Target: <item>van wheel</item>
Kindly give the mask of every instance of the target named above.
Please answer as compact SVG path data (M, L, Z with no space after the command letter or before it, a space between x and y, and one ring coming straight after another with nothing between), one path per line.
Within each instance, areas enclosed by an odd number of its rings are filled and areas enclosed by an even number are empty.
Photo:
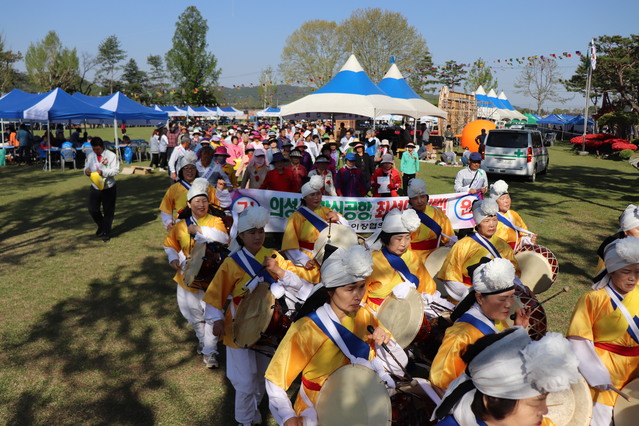
M533 170L533 172L528 178L530 182L534 182L536 181L537 173L537 169L536 164Z
M548 166L550 165L546 164L546 167L538 174L542 175L546 175L548 171Z

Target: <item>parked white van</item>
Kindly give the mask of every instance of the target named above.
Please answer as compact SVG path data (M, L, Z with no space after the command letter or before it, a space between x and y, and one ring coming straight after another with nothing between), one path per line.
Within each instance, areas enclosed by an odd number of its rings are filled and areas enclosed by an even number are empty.
M489 131L486 137L484 146L479 148L482 155L482 169L491 174L498 174L527 176L531 182L535 182L538 173L543 174L548 171L549 155L540 132L536 130L518 129L498 129Z

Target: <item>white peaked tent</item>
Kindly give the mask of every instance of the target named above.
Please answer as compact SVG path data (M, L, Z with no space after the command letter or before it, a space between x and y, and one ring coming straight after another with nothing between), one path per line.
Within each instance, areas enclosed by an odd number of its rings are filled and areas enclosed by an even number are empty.
M500 91L502 92L499 94L498 98L504 106L508 111L511 118L512 119L523 120L527 120L528 118L521 113L515 109L509 101L504 91Z
M499 109L487 95L482 85L480 85L475 92L475 96L477 101L478 111L478 118L491 119L496 121L502 119L501 112L500 114Z
M408 84L404 78L396 64L393 63L383 79L378 83L378 87L388 95L394 98L406 100L416 111L411 117L418 118L424 116L432 116L446 119L449 114L420 97Z
M351 55L340 71L324 86L313 93L289 104L281 106L281 114L283 118L304 118L305 113L352 114L373 118L381 115L396 114L411 116L416 114L415 109L403 99L396 99L389 96L374 84L366 74L354 55Z

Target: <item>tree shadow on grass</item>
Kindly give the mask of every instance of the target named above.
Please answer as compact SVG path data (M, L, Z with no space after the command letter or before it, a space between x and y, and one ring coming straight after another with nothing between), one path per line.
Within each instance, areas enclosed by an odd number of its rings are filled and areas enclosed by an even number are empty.
M206 370L200 356L195 355L196 338L179 313L175 299L175 287L166 283L165 262L154 257L147 257L134 270L118 271L111 276L89 282L86 294L56 303L31 329L21 342L3 345L5 353L10 354L6 368L19 368L28 364L26 385L10 405L10 424L54 423L119 424L154 424L160 422L202 424L232 424L233 400L222 370Z

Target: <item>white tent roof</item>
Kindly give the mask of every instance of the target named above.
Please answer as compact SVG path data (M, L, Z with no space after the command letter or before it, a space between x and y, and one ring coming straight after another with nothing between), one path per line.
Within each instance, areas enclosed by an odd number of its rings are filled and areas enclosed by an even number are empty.
M398 114L412 116L416 114L415 109L404 100L392 98L386 94L374 84L366 74L354 55L351 55L338 74L334 77L324 86L313 93L289 104L282 106L281 113L283 118L293 118L297 115L302 115L298 118L305 118L306 113L349 114L354 114L366 117L375 117L387 114Z

